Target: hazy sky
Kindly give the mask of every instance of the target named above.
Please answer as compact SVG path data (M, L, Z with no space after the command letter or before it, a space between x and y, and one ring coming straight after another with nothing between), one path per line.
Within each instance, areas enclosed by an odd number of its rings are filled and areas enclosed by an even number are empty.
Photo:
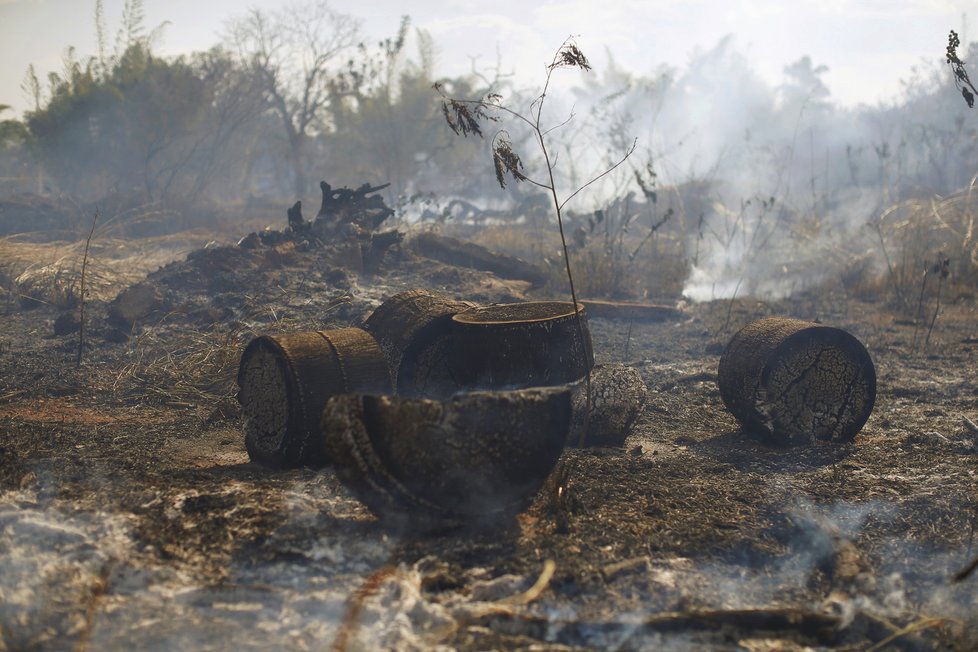
M568 35L577 35L580 48L600 67L607 49L621 65L645 74L664 62L682 68L694 52L711 48L724 36L731 33L755 70L773 85L780 82L783 66L809 54L814 64L830 68L824 78L837 102L842 104L871 103L896 97L912 66L924 60L941 61L949 29L961 32L963 41L973 37L963 25L963 16L978 9L976 0L529 0L417 0L333 0L335 9L363 18L364 34L374 40L395 34L402 13L431 33L439 52L435 74L452 75L469 71L472 56L483 66L495 65L498 50L503 68L526 80L538 79L543 66ZM33 63L43 78L49 70L59 70L63 48L73 44L81 57L95 53L94 0L0 0L0 103L24 109L27 99L19 87L28 64ZM144 0L147 28L169 21L159 51L168 54L204 49L216 43L226 20L249 7L273 8L285 3L267 0ZM109 35L115 35L125 0L104 0Z

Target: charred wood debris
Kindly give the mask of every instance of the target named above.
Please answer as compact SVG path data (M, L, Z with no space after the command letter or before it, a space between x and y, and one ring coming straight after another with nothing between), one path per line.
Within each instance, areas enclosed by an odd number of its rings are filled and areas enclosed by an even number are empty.
M282 231L267 229L260 232L252 232L238 242L238 246L248 249L253 249L262 246L276 246L289 241L302 248L317 249L332 246L354 246L359 248L359 257L355 250L349 263L358 257L363 271L376 271L388 250L403 240L404 234L395 229L378 231L382 224L395 213L377 193L390 185L372 186L366 183L355 189L343 188L334 189L327 181L320 181L322 196L320 209L311 221L306 220L302 214L302 201L297 201L287 210L288 228Z

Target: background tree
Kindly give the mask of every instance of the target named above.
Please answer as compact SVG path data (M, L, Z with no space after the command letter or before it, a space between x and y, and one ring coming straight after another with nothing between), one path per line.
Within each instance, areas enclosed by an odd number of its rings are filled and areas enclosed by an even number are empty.
M335 99L329 128L324 127L318 143L324 160L331 151L332 165L324 165L324 171L339 183L359 185L363 181L392 183L388 192L392 202L432 192L442 195L456 193L460 187L473 194L489 190L492 185L483 182L477 153L485 153L485 144L475 140L455 142L444 128L444 120L432 89L434 82L434 45L429 35L421 30L410 31L410 21L405 15L396 36L381 41L369 51L357 85L341 89ZM468 94L478 81L473 75L453 80L442 80L441 84L464 89ZM416 50L412 57L406 51L412 39Z
M349 81L342 79L341 56L357 46L360 29L360 22L351 16L334 11L325 0L314 0L304 3L294 3L279 11L271 12L255 9L230 24L227 41L241 63L251 68L262 84L268 106L281 123L287 143L295 193L301 195L307 188L306 155L309 142L319 125L328 124L338 84L356 83L355 79ZM356 70L355 66L347 59L345 70Z

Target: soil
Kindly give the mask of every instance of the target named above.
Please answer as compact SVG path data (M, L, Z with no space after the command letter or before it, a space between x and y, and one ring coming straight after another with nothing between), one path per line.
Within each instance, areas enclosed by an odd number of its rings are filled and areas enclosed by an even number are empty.
M639 371L650 391L644 412L623 448L568 449L532 507L511 523L488 530L423 530L372 516L326 468L274 471L249 463L234 399L234 375L243 345L258 333L358 326L384 298L414 286L481 303L556 298L516 282L403 254L372 277L359 277L327 263L316 252L277 248L250 253L222 247L203 249L146 277L162 298L159 308L124 333L106 318L108 304L92 300L80 367L77 332L55 336L53 324L62 312L48 305L27 310L8 300L0 312L0 649L614 649L629 650L978 649L978 573L952 581L978 554L978 437L965 420L978 420L978 307L972 298L944 306L932 330L893 313L884 303L837 296L827 290L776 302L742 300L683 305L673 320L657 322L590 319L596 363L624 361ZM869 422L850 444L771 448L744 434L723 406L715 381L719 355L735 331L755 318L774 315L813 319L848 330L867 346L876 364L879 396Z

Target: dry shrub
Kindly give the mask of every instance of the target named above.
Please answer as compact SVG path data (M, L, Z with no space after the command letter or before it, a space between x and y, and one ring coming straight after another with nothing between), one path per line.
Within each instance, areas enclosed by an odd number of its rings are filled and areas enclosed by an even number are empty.
M627 252L607 248L600 243L593 243L572 254L572 262L581 290L582 296L596 298L645 299L668 301L680 298L689 270L683 247L671 238L659 238L647 244L634 257ZM633 244L639 243L636 238Z
M573 215L568 218L568 231L584 231L583 240L576 238L570 250L572 269L580 296L591 298L646 299L673 300L681 295L689 266L679 229L672 223L649 238L648 227L617 219L607 210L608 217L596 228L587 229L588 219ZM560 289L567 283L559 237L554 228L542 228L539 224L509 223L487 224L470 233L457 234L492 250L519 257L548 269L550 275L548 288Z
M973 186L948 197L933 197L929 199L913 199L900 202L883 211L871 224L885 267L883 281L892 306L910 315L918 311L920 302L936 292L943 262L947 261L946 269L949 273L945 286L957 293L968 292L978 284L978 235L976 231L978 212L978 198Z
M32 242L32 233L0 238L0 280L13 296L20 296L24 302L49 304L61 308L68 308L77 304L85 241ZM86 295L88 299L109 300L125 287L141 279L148 273L200 247L218 234L199 230L163 236L136 239L111 237L111 224L106 230L98 229L91 243L86 272Z

